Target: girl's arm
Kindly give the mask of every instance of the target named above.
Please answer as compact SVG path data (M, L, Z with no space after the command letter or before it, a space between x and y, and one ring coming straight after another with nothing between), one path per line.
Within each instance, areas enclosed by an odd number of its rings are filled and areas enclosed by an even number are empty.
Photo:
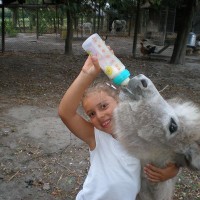
M164 168L158 168L151 164L147 164L144 168L144 172L147 176L147 179L153 182L160 182L165 181L174 177L178 174L179 170L179 169L174 163L170 163Z
M89 56L84 64L84 65L80 73L68 89L62 99L60 103L58 111L59 115L64 123L72 133L76 135L79 138L88 144L91 149L95 147L94 129L93 125L89 122L87 121L77 113L77 109L81 101L83 95L85 91L94 80L100 72L101 71L96 58L94 57Z

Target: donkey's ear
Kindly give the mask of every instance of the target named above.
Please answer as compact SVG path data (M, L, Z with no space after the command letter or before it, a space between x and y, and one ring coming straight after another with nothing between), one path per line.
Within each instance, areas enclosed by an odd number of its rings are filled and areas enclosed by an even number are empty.
M194 126L198 125L199 124L200 126L200 123L196 123L200 121L200 110L199 106L198 106L192 102L188 101L189 102L183 102L182 100L176 99L170 99L172 100L168 100L168 102L174 109L174 110L178 117L185 119L185 123L190 124ZM194 122L195 124L195 125L193 124Z
M177 99L173 99L167 102L172 106L172 107L178 118L180 123L181 123L184 130L185 137L187 136L188 143L191 143L195 141L199 141L200 144L200 107L195 104L194 103L189 101L185 102L181 100Z

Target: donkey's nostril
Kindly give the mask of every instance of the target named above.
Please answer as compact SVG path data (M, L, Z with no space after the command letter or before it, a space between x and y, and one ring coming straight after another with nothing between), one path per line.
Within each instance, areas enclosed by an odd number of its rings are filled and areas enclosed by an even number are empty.
M144 79L142 79L141 82L144 88L145 87L146 89L147 85L147 81Z

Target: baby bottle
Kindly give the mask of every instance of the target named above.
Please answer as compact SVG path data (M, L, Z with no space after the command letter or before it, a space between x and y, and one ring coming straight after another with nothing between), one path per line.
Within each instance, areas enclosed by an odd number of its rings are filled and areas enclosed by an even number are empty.
M122 63L108 48L105 43L100 37L97 33L95 33L85 40L83 44L82 45L83 49L90 55L94 55L97 56L98 61L101 68L107 76L111 79L112 79L113 83L117 85L127 85L130 79L129 77L130 75L129 71L128 71Z

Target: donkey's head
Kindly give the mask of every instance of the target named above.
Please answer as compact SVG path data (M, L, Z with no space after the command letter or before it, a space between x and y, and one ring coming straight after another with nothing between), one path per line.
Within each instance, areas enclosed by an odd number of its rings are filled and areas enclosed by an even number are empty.
M193 103L182 103L175 100L168 102L162 97L150 79L149 79L143 75L138 75L130 80L128 86L123 89L125 95L128 95L128 100L119 104L119 105L115 112L115 132L118 138L127 149L134 154L135 148L140 148L145 154L152 153L150 151L156 147L168 149L176 153L184 155L189 166L200 169L200 153L196 153L200 148L199 144L200 138L200 111Z

